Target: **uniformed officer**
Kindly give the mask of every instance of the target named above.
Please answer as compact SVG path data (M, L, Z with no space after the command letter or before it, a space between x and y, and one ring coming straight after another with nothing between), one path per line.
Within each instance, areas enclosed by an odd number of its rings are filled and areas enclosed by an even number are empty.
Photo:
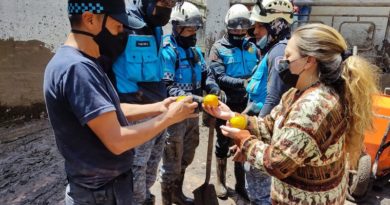
M127 30L128 35L128 39L125 51L119 57L113 66L113 71L114 75L113 80L122 102L141 104L153 103L161 100L167 98L165 85L162 80L163 74L160 58L161 51L160 49L162 37L162 26L166 25L169 21L172 9L176 4L178 0L127 0L127 10L130 22L138 25L136 29ZM150 193L150 189L156 180L158 164L161 159L163 149L165 141L165 132L161 132L159 136L134 149L134 159L132 168L134 176L134 204L154 204L155 197Z
M263 0L254 6L251 13L251 20L255 21L255 34L264 33L257 42L258 45L265 53L261 61L258 65L253 75L251 80L246 88L249 98L248 106L245 110L248 114L259 115L263 117L270 113L273 107L278 104L283 93L291 87L283 82L279 76L278 68L279 60L284 58L284 51L286 47L287 41L291 34L290 25L292 22L293 7L289 0ZM271 177L255 168L248 166L246 174L247 190L250 201L254 205L266 205L271 204L270 193Z
M229 9L225 18L225 22L227 29L227 35L220 39L212 46L209 57L209 69L214 75L216 81L221 89L226 93L227 99L227 103L235 112L242 112L245 108L247 101L247 95L245 89L250 79L253 70L258 61L259 55L257 47L246 39L247 30L253 26L249 18L250 14L249 10L243 4L235 4ZM226 179L226 164L229 153L229 146L233 144L230 139L223 136L218 126L226 124L226 121L217 120L217 141L216 146L217 168L217 195L221 198L227 198ZM241 162L235 162L236 192L247 199L245 188L245 182L243 166Z
M203 25L202 17L198 8L194 5L185 1L182 5L178 5L174 7L171 15L172 34L165 36L163 41L162 56L164 72L164 80L167 85L168 96L193 96L194 101L202 103L202 84L204 89L204 83L206 75L206 63L202 55L200 48L196 46L198 29ZM193 200L184 195L182 189L184 178L186 168L192 163L195 153L196 148L199 143L199 118L193 118L171 126L167 130L167 138L163 158L163 163L160 170L161 176L161 187L163 202L164 205L177 204L193 204Z

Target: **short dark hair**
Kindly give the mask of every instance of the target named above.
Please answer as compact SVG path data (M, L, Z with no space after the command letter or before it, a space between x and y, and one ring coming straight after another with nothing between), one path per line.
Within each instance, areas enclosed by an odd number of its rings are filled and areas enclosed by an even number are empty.
M82 14L70 14L68 15L69 19L71 28L74 28L80 26L82 19Z

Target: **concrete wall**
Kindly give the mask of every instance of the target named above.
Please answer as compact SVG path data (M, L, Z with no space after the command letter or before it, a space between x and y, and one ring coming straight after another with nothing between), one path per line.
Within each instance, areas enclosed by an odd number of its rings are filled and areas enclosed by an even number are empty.
M32 0L0 0L0 122L14 118L39 117L44 109L42 89L43 79L43 73L46 65L49 60L58 46L65 40L69 27L67 19L67 9L65 0L58 1L54 0L42 0L38 1Z
M207 14L206 18L207 20L205 26L205 34L206 56L208 56L209 50L215 41L222 37L224 35L225 31L225 26L224 21L226 13L228 10L230 5L229 1L225 0L206 0L207 8Z
M66 1L42 0L38 1L32 0L0 0L0 114L1 112L0 121L15 114L21 115L29 110L29 108L44 110L42 89L44 68L53 54L53 52L64 40L69 29L66 13Z

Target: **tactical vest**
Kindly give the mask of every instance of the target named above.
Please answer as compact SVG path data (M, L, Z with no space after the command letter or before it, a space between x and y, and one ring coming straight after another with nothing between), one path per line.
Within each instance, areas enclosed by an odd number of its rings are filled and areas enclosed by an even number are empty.
M249 96L249 100L256 103L257 106L260 110L263 106L266 98L267 91L268 71L268 52L263 58L254 73L251 80L246 88L246 90Z
M226 74L229 76L237 78L246 78L250 77L256 65L258 60L257 57L257 49L254 45L250 44L249 43L248 48L241 49L236 47L232 48L220 47L218 50L220 56L226 68Z
M164 79L169 80L174 82L174 85L185 91L190 92L201 88L201 75L202 71L206 69L206 65L203 56L199 47L193 47L185 50L176 43L172 35L168 35L163 38L164 45L164 49L169 48L171 52L176 58L175 65L175 69L173 70L169 68L164 68L164 72L165 74ZM166 52L163 52L162 57L169 58L169 56L163 56L170 54Z
M160 46L157 41L157 39L161 39L161 35L157 35L157 37L150 35L136 35L133 34L129 35L127 44L124 52L121 54L113 65L113 71L115 75L116 82L116 86L119 93L136 93L139 89L137 83L140 82L160 82L163 76L163 72L161 63L160 58Z

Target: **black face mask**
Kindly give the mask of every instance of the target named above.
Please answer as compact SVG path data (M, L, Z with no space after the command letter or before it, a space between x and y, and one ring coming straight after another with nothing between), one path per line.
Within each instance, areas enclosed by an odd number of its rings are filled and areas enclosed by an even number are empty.
M290 61L288 60L280 60L278 67L279 71L279 75L281 79L287 86L291 87L295 87L299 78L299 75L295 74L292 74L289 68L290 66Z
M231 34L229 32L228 37L228 41L235 47L242 48L243 42L245 38L246 34L241 34L239 35Z
M180 35L176 37L176 40L180 47L184 48L185 49L189 49L187 48L193 47L195 46L197 41L196 36L196 34L186 37L180 36Z
M159 27L164 26L169 22L170 18L170 17L172 10L171 8L162 7L160 6L156 6L155 9L155 14L148 17L148 21L151 25L149 26L155 27Z
M99 45L100 54L106 56L112 60L113 61L115 61L118 56L123 52L125 48L127 43L128 36L127 34L123 32L118 34L119 35L112 35L110 31L105 27L107 16L105 16L103 22L102 29L103 30L99 33L93 38L95 42Z
M247 30L248 35L253 38L255 38L255 33L254 35L255 28L251 28Z
M119 55L123 52L125 48L127 43L128 36L127 34L123 32L116 35L111 34L111 32L107 29L105 25L107 20L107 15L105 15L104 18L102 26L102 30L96 35L86 32L72 29L72 32L75 33L86 35L93 37L93 40L98 44L99 48L100 54L105 56L111 59L113 63Z

